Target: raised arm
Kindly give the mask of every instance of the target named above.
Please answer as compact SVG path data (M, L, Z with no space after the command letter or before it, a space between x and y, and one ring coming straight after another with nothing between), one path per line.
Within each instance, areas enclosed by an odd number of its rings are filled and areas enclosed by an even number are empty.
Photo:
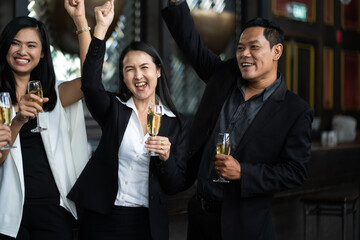
M76 33L78 37L80 51L81 71L82 73L83 66L88 49L91 41L90 28L87 21L85 13L85 5L84 0L64 0L64 6L70 16L73 20L76 27ZM61 102L64 107L71 105L79 100L83 97L83 93L81 90L81 79L79 78L74 80L65 82L59 85L59 94Z
M64 0L64 6L70 16L73 20L76 27L76 33L78 37L80 51L81 69L83 66L88 49L91 39L90 30L91 30L88 24L85 13L85 7L84 0Z
M84 67L82 79L82 85L81 87L84 93L86 104L91 114L100 125L102 121L106 116L106 114L110 105L111 100L102 83L102 74L104 58L106 48L105 43L105 36L114 16L114 0L108 1L103 5L95 8L96 24L94 31L94 36L90 44L89 50L84 63Z
M214 70L222 62L219 56L215 54L204 45L196 28L195 27L194 22L191 16L189 8L186 1L180 0L169 0L169 6L163 9L161 13L164 20L174 40L175 40L181 51L187 58L190 62L192 66L203 81L207 83Z
M94 31L94 37L98 38L98 39L102 40L104 39L109 27L113 20L114 16L114 0L110 0L105 3L105 4L101 6L95 7L94 12L95 10L96 23Z

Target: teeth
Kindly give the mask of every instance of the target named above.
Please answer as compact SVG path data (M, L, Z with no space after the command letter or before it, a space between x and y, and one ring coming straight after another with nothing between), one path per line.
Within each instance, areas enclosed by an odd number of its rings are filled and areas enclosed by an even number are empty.
M146 85L146 83L138 83L137 82L136 87L141 87Z
M28 63L29 61L30 60L20 59L16 59L17 62L24 63Z
M242 66L251 66L255 64L249 63L242 63Z

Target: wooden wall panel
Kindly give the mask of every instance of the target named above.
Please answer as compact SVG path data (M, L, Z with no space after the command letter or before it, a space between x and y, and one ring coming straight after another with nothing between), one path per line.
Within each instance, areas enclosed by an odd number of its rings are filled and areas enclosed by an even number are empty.
M310 44L300 43L296 43L294 50L294 63L293 70L294 68L293 77L293 86L292 90L300 96L302 97L314 108L314 104L315 95L314 97L315 75L315 47Z
M360 72L359 74L360 68L360 55L358 52L343 50L341 54L341 102L343 110L360 110Z
M332 109L333 107L333 91L334 71L334 51L332 48L328 47L324 47L323 66L324 67L323 72L324 79L323 80L323 108L326 109Z
M360 0L353 0L347 5L341 4L341 18L342 28L345 30L351 30L360 31Z
M324 5L323 9L324 11L324 23L327 25L334 25L334 0L325 0L323 1Z

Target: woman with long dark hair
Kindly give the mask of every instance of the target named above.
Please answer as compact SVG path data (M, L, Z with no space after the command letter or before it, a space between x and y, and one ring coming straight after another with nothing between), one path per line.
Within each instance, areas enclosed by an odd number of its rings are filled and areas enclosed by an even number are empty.
M80 79L64 82L56 81L50 50L49 38L45 25L41 22L33 18L25 16L15 18L6 26L0 37L0 92L10 92L13 108L13 117L11 127L11 144L17 147L10 150L3 150L0 160L0 239L39 240L73 240L72 231L74 220L77 216L75 204L66 197L88 159L84 120L81 102L79 101L83 96ZM41 82L44 98L27 92L28 83L33 80L37 80ZM65 4L69 13L75 12L73 9L82 10L85 5L77 0L66 0ZM82 24L87 24L86 18L73 14L73 19L79 29L83 29ZM35 133L31 131L37 124L37 118L39 123L45 130L40 133ZM80 41L82 51L87 48L87 41ZM79 55L84 56L84 52Z
M151 239L164 240L169 238L167 207L167 195L177 193L182 189L185 179L186 157L187 153L186 126L171 100L163 63L159 55L153 47L143 42L133 42L123 50L119 60L119 90L116 94L106 91L102 83L102 68L105 52L105 35L113 19L113 0L103 6L95 8L96 24L93 38L84 65L82 81L82 88L89 111L102 128L102 134L99 145L72 189L67 196L84 209L79 235L80 239L89 240L116 239ZM161 119L161 125L158 136L150 137L147 131L147 116L149 105L155 102L157 98L164 110ZM148 151L155 152L160 155L152 157L145 155Z

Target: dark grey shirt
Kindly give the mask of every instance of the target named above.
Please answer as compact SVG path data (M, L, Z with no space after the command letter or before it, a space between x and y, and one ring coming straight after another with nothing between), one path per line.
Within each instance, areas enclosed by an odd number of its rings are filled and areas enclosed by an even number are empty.
M224 103L222 107L220 115L208 141L206 142L202 156L198 175L197 190L206 200L215 200L220 201L222 198L222 193L223 183L214 183L213 180L218 178L214 170L214 157L216 153L216 144L217 134L220 132L226 132L230 133L231 150L231 154L233 154L233 150L237 149L238 146L241 139L255 117L266 101L277 88L280 85L281 81L280 75L278 73L278 79L263 91L255 95L246 101L244 100L246 82L240 79L238 79L236 87L231 92Z

